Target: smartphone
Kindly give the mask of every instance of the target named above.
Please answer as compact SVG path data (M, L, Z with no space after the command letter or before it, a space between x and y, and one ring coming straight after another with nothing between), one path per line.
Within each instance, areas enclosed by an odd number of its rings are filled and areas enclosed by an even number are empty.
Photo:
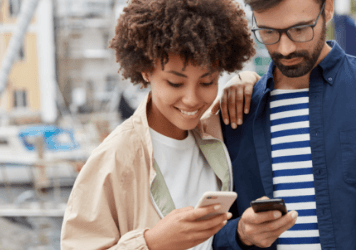
M236 199L237 197L237 193L233 192L225 191L218 191L216 192L205 192L202 196L197 205L195 208L205 207L206 206L214 204L220 204L221 208L215 212L211 213L200 218L197 220L206 220L221 214L228 212L231 206Z
M251 206L256 213L261 212L275 210L279 210L282 214L283 215L287 214L287 209L285 203L283 199L277 198L278 199L259 200L255 200L250 203Z

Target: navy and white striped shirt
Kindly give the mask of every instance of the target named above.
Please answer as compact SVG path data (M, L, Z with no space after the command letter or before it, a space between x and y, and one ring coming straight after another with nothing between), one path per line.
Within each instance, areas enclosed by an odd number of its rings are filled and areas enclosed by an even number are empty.
M317 250L321 249L316 211L315 193L313 171L313 167L311 155L309 123L309 89L293 90L276 90L271 91L270 105L271 113L270 117L271 125L271 144L274 198L284 198L288 210L296 210L299 215L295 225L290 229L285 232L279 237L277 245L277 250L292 250L296 249Z

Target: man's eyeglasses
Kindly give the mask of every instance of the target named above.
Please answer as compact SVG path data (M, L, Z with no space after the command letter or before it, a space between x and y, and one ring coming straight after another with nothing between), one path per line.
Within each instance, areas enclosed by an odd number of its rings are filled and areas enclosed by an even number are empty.
M285 32L289 39L295 42L306 42L311 41L314 37L314 28L317 24L319 18L325 7L325 3L324 3L318 16L316 20L313 24L307 25L302 25L294 26L284 29L261 28L254 28L251 29L255 36L257 40L261 43L266 45L270 45L278 43L282 34ZM257 23L253 14L252 19L253 23ZM255 27L254 24L251 26Z

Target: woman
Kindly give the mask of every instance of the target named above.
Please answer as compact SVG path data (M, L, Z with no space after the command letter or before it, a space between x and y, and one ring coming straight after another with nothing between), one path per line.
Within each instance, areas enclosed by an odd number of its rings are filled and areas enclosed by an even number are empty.
M212 236L224 226L231 215L227 213L205 221L195 221L200 217L214 211L218 206L192 209L205 191L232 190L231 162L222 142L205 133L200 125L200 117L210 107L217 95L219 75L224 71L233 72L242 68L242 64L254 54L253 42L250 37L244 13L233 0L132 0L119 18L115 36L109 46L114 49L124 77L131 79L132 83L151 86L151 92L137 109L134 115L114 130L92 154L80 173L73 188L64 219L61 245L63 249L187 249L192 247L196 250L212 248Z

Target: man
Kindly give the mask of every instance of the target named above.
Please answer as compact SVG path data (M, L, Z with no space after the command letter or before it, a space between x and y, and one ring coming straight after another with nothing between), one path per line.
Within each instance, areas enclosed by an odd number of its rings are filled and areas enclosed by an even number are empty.
M257 249L261 248L276 249L356 249L356 72L356 58L345 54L336 42L326 42L326 25L333 17L333 0L244 0L251 6L254 16L252 30L258 41L265 44L273 60L268 71L255 86L252 97L250 113L244 117L244 124L235 130L221 122L224 140L229 151L233 167L235 190L238 194L237 205L232 208L235 219L231 220L214 238L214 249ZM250 206L250 202L263 196L278 198L283 198L286 202L289 213L283 216L277 211L255 213Z

